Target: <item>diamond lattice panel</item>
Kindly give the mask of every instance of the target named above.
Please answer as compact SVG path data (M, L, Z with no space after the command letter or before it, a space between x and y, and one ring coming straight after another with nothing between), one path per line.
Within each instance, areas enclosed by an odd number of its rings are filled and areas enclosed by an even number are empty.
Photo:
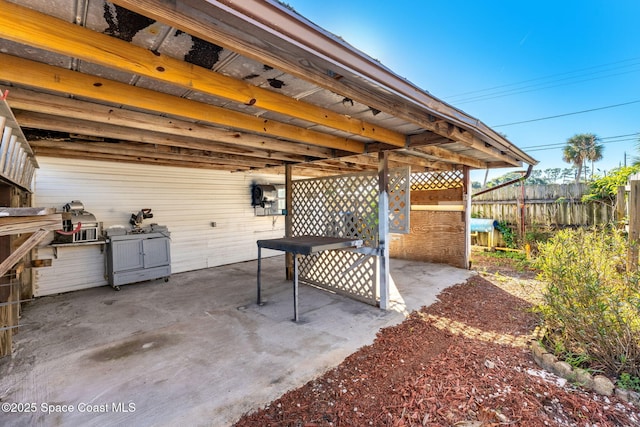
M416 173L411 175L411 190L441 190L463 187L463 178L464 176L462 171L444 171L442 172L430 172Z
M378 248L378 180L376 174L366 173L296 181L292 183L292 236L309 235L362 239L366 247ZM319 254L300 257L299 279L303 282L344 294L356 299L375 305L377 301L377 257L350 251L326 251Z
M376 279L378 267L377 257L346 250L327 251L312 255L300 257L299 266L299 281L341 293L373 305L377 305Z
M401 168L395 168L389 171L389 232L393 233L408 234L410 225L410 186L411 176L410 167L405 167Z
M378 247L378 228L377 224L378 206L378 190L377 175L367 173L315 179L294 181L292 187L293 208L292 213L292 232L294 236L309 235L363 239L365 246Z

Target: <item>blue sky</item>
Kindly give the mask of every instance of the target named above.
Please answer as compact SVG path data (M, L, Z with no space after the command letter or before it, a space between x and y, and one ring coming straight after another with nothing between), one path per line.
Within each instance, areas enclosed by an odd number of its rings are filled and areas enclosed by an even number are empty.
M535 1L515 0L379 1L347 0L287 0L288 4L307 19L342 38L419 87L473 116L507 136L509 140L540 161L536 169L565 168L571 166L562 161L561 146L576 133L595 133L604 141L604 159L594 165L601 171L622 165L626 151L628 162L640 153L637 149L640 127L640 0L539 0ZM506 126L501 125L558 115L562 117ZM490 178L512 170L500 169L490 174ZM476 173L472 179L482 180L485 173ZM564 115L585 110L596 110L587 113ZM553 144L561 148L538 147Z

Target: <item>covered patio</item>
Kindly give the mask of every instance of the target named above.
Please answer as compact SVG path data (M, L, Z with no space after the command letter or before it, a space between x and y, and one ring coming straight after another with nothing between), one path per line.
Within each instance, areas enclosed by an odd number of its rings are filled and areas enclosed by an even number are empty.
M469 264L470 171L474 169L525 167L529 173L537 161L489 126L404 79L373 58L274 0L229 1L67 0L0 0L4 12L0 17L0 91L8 108L7 121L16 125L4 133L1 150L11 153L8 171L0 171L0 196L10 208L39 206L57 211L75 200L95 217L95 239L85 246L56 244L57 233L39 228L41 243L29 253L17 250L33 230L7 230L0 240L0 258L12 261L0 297L1 309L0 356L11 354L13 336L21 326L19 304L32 298L103 286L109 274L103 266L110 229L126 229L131 213L145 207L171 236L170 267L171 274L200 274L201 270L255 259L255 241L310 236L363 240L358 251L323 254L301 262L301 279L387 310L394 308L389 256L420 262L441 262L465 269ZM128 300L133 325L146 305L146 296ZM165 307L185 301L183 295L170 295L156 305ZM30 154L39 160L37 172L19 165ZM256 189L272 188L276 196L254 198ZM286 261L289 278L293 269L291 257ZM300 312L305 317L305 298L302 294ZM242 274L225 281L245 280Z
M125 287L119 293L106 286L37 299L27 306L22 319L24 332L15 337L16 357L0 359L0 399L4 402L35 402L35 410L28 413L4 414L13 425L114 425L121 423L140 426L209 425L230 425L245 412L256 409L339 364L345 357L361 347L372 343L379 329L402 322L408 312L435 302L437 294L447 287L465 281L473 272L444 265L395 259L390 262L390 307L387 311L311 286L300 286L300 322L293 322L291 282L285 280L284 259L279 256L262 260L262 292L266 305L256 305L256 260L176 274L166 283L158 280Z

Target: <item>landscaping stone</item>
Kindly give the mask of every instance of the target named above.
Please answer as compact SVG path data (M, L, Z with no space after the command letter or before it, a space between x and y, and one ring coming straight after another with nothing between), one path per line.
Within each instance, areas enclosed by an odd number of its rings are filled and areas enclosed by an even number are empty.
M530 346L534 361L542 368L560 377L568 380L579 386L589 389L600 395L609 396L613 395L637 407L640 407L640 393L633 391L615 387L614 383L607 377L603 375L592 376L588 371L580 368L573 368L569 363L562 361L558 361L557 357L547 352L543 346L536 340L532 340Z
M640 407L640 393L633 391L620 388L615 388L615 395L621 399L637 407Z
M630 393L628 390L620 388L616 388L615 391L615 396L627 402L630 402Z
M547 352L541 344L536 340L532 341L531 342L531 348L533 355L534 358L538 364L540 364L542 360L542 356Z
M553 369L552 372L558 376L566 379L570 377L572 373L572 367L569 363L562 361L558 361L553 365Z
M552 354L548 353L546 353L542 355L542 367L546 370L550 372L553 372L553 368L555 364L558 360L557 357Z
M601 395L609 396L613 395L615 387L612 381L608 378L602 375L596 375L592 381L592 387L593 391Z
M590 373L586 370L579 368L573 370L572 377L568 379L577 384L584 387L589 389L593 389L593 379Z

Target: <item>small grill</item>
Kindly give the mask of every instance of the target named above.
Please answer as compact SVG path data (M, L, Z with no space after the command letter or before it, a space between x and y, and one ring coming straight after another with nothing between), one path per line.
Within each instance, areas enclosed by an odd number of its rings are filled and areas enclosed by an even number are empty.
M81 201L75 200L63 206L63 229L56 233L56 241L60 243L77 243L97 241L101 233L100 228L102 228L94 215L84 210L84 206Z

